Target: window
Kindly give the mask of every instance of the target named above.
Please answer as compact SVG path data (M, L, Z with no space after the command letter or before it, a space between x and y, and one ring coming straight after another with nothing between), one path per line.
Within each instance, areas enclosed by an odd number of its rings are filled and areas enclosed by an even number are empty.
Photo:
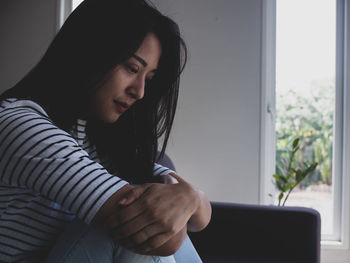
M317 162L318 164L315 170L310 174L293 190L286 204L291 205L302 205L312 207L320 212L322 220L322 234L330 239L333 234L337 235L334 220L339 217L334 209L334 185L339 177L333 174L333 157L335 96L336 18L336 0L294 0L292 1L276 1L276 172L283 175L286 164L285 151L296 136L301 138L300 150L295 154L295 161L300 167L305 162Z
M276 166L281 165L281 152L295 135L302 136L307 144L303 146L301 159L319 162L318 169L304 181L302 187L291 194L286 205L296 205L313 207L320 212L322 225L322 247L324 262L333 262L326 257L332 254L329 259L347 263L350 257L349 246L349 201L350 197L349 184L349 147L349 96L348 41L349 37L348 24L349 7L346 0L265 0L263 6L262 98L261 153L261 203L267 204L275 202L265 196L274 189L271 180Z

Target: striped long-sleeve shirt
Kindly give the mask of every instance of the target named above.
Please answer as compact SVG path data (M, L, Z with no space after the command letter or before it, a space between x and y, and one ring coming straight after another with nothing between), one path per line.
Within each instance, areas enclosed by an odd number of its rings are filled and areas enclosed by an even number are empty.
M107 162L99 159L95 147L89 143L85 131L86 121L79 119L70 134L54 125L44 110L35 102L27 100L8 99L0 103L0 262L40 262L53 244L58 235L69 221L77 217L89 224L106 200L127 183L115 174L108 173ZM162 175L167 174L172 171L157 164L154 168L154 175Z

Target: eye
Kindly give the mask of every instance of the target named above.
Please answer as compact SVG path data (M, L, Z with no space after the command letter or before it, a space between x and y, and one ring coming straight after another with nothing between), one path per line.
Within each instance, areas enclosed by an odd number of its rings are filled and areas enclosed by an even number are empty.
M137 66L126 64L126 66L129 72L134 73L134 74L138 73L139 70Z

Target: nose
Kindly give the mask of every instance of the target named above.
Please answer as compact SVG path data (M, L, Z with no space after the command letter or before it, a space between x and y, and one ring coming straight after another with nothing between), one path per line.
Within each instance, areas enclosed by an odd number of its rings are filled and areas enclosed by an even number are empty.
M129 91L129 95L134 99L139 100L143 98L144 97L145 85L145 78L143 77L138 77L140 78L135 79L133 83L131 85Z

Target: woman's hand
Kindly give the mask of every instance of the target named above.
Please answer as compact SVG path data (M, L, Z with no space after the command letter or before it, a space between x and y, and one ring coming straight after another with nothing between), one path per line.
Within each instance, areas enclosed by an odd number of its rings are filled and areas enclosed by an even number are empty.
M168 241L187 226L187 223L197 210L201 202L199 194L191 185L175 174L171 175L176 178L179 183L175 184L145 184L130 190L125 194L123 199L119 202L121 206L118 210L118 213L114 213L108 220L108 225L113 227L112 235L116 242L135 252L145 254L155 249L160 247ZM178 247L182 244L182 240Z

